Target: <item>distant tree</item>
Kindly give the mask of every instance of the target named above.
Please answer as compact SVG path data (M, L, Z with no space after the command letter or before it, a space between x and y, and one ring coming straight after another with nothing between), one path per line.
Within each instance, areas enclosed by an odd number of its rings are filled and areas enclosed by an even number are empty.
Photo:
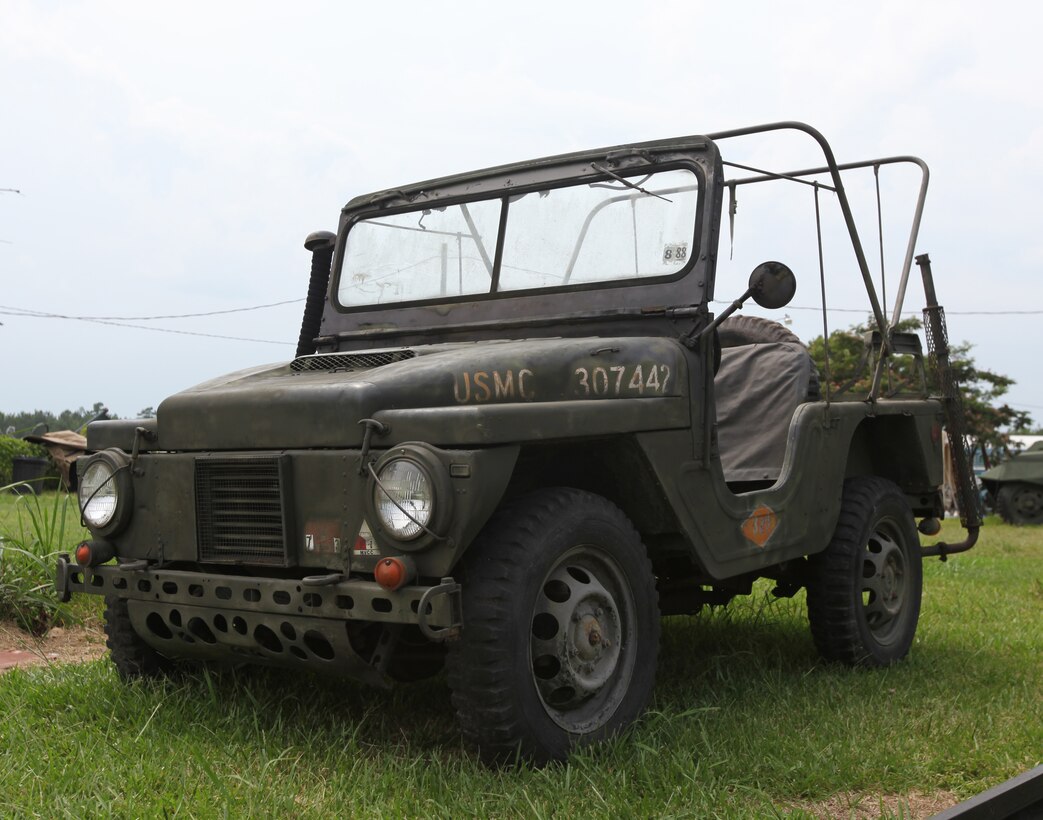
M990 465L990 454L1010 452L1010 433L1026 430L1032 423L1029 413L1014 408L1000 400L1015 382L1011 378L977 366L970 355L971 343L950 344L950 361L954 375L960 383L964 409L966 430L972 452L981 451L986 468ZM865 335L871 330L868 324L857 324L846 330L835 331L829 335L829 386L833 393L848 385L847 395L869 394L873 376L869 367L859 367L862 361ZM898 356L883 376L882 385L885 393L920 389L920 379L911 356ZM819 368L823 384L826 378L824 337L818 336L810 342L809 349ZM917 331L923 326L919 319L911 318L898 323L896 330L906 332ZM930 361L926 361L928 388L933 394L938 394L938 383Z
M151 406L142 409L137 413L137 418L142 419L154 418L156 415L155 409Z
M12 435L19 437L30 434L35 430L39 433L45 430L79 430L89 421L95 418L118 418L110 413L103 402L95 402L89 410L82 407L74 410L66 409L57 414L43 410L25 411L14 413L0 413L0 430L14 429Z

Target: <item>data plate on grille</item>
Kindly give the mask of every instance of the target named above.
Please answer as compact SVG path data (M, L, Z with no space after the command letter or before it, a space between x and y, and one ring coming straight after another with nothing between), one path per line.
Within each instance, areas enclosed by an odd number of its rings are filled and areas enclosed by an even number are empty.
M315 371L332 371L336 370L349 371L373 368L414 358L417 354L411 350L390 350L359 354L323 354L304 356L295 359L290 366L292 372Z
M200 562L274 565L285 566L289 564L287 546L288 520L286 502L288 496L289 456L201 457L195 460L195 496L199 558Z

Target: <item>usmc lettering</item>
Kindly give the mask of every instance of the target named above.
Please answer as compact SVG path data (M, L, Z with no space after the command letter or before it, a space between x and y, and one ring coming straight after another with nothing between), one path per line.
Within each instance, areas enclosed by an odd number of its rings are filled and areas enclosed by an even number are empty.
M464 371L454 376L454 397L458 404L477 403L484 403L492 401L509 401L517 399L531 401L535 399L535 392L532 385L534 374L531 369L520 369L494 370Z

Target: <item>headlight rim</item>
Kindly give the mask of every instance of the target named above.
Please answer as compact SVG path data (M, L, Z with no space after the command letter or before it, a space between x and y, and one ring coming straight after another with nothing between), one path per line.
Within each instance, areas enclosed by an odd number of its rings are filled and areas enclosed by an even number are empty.
M408 464L415 468L426 482L428 491L431 497L430 508L427 518L423 521L417 519L412 522L419 528L415 533L408 535L402 535L390 525L381 513L382 502L377 500L383 495L390 496L376 479L373 483L373 504L381 529L397 541L404 542L411 542L431 532L430 524L434 518L439 506L439 501L434 482L430 473L418 460L407 456L388 459L374 468L374 473L381 483L386 482L385 474L389 469L398 464ZM396 499L391 499L392 505L397 506Z
M112 476L107 480L113 483L116 497L114 510L110 518L102 525L91 524L84 512L85 506L83 497L77 489L77 500L83 525L95 536L106 537L116 534L124 529L128 523L133 505L133 484L129 471L130 459L123 451L113 448L93 454L86 458L83 466L77 470L82 488L82 480L96 464L102 463L108 466Z
M408 443L388 449L372 466L365 497L365 517L378 544L382 541L392 544L395 548L407 552L414 552L426 549L445 540L447 526L452 517L453 495L451 480L447 469L435 453L419 443ZM384 522L379 513L376 495L382 491L374 480L391 462L405 460L417 467L428 480L432 493L431 515L420 532L406 539L396 535Z

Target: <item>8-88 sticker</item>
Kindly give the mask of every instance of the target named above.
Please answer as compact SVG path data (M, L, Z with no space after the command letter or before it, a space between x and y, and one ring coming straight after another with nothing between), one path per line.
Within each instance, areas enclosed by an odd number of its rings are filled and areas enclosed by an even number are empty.
M676 244L668 244L664 245L663 258L663 264L668 265L680 265L686 263L688 256L688 250L687 243L678 243Z
M672 373L670 367L665 364L600 366L591 368L577 367L574 372L575 379L574 392L579 397L666 395Z

